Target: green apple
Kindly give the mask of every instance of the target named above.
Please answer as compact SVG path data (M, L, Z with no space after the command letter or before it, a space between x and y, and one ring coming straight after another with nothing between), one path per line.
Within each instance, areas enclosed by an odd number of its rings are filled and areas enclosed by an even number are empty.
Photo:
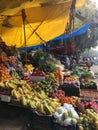
M62 120L66 120L64 119L68 118L68 113L66 112L65 111L62 115Z
M73 125L77 123L77 120L74 118L71 119L71 124Z
M89 122L88 118L84 117L86 118L83 118L83 124L85 124L85 125L89 123Z
M68 111L68 116L71 117L73 117L73 114L71 110Z

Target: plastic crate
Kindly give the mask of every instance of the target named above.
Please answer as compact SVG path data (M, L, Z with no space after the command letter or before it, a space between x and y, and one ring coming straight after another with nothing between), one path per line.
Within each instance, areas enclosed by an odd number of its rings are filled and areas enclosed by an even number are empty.
M76 125L61 126L60 124L56 123L54 123L54 125L53 130L76 130Z
M45 80L45 76L31 76L32 81L37 82L41 82L39 81Z

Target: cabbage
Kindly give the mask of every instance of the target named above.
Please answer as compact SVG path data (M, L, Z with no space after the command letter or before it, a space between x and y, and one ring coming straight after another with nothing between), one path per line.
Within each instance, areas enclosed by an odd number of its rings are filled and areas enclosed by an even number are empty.
M64 112L64 108L61 106L57 108L56 111L57 112L60 114L62 114Z
M71 125L71 118L68 118L64 120L64 126Z

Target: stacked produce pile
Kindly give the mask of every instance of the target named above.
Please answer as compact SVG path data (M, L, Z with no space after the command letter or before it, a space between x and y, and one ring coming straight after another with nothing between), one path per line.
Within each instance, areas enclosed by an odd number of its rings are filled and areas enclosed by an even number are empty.
M49 92L49 97L58 98L61 104L63 105L64 103L71 104L75 107L76 107L76 101L80 101L80 98L75 96L70 96L72 97L64 96L66 95L64 91L63 90L59 90L56 88L52 90Z
M7 68L2 64L0 64L0 82L3 82L11 80L11 77L9 73Z
M78 130L98 130L98 104L95 100L91 100L87 101L85 100L80 101L82 102L77 102L78 109L79 115L78 124L77 122L78 126Z
M84 129L93 130L98 130L98 113L97 113L92 109L86 109L85 113L80 113L80 116L78 120L79 126L78 125L79 129L80 130L86 130Z
M90 100L92 101L85 101L81 102L82 106L86 109L93 109L94 111L98 113L98 102L97 104L95 100Z
M30 85L28 85L25 81L21 80L23 81L18 84L19 86L17 88L13 89L11 93L13 98L18 99L24 107L29 107L41 114L48 115L52 114L55 111L56 107L60 106L61 105L58 99L53 98L49 98L45 91L42 90L42 89L39 91L35 89L30 87ZM38 84L39 86L39 83Z
M65 77L64 80L64 86L67 87L65 86L70 87L80 87L80 83L78 79L74 76L69 76L71 77Z

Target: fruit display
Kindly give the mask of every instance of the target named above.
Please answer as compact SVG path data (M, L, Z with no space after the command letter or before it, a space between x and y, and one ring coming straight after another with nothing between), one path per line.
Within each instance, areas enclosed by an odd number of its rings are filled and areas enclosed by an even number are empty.
M60 85L59 82L59 78L54 75L54 73L49 73L48 75L47 73L45 80L49 82L54 86L59 86Z
M92 109L87 109L86 108L85 113L80 113L79 120L78 118L78 123L82 125L79 125L79 130L86 130L84 129L89 130L98 130L98 113L97 113Z
M29 108L35 109L37 105L47 98L47 96L45 92L44 91L40 91L39 93L36 91L32 91L34 90L30 91L28 92L30 93L25 93L21 95L20 100L22 105L26 107L31 107Z
M3 89L12 89L17 88L17 83L16 85L17 79L11 79L11 80L3 82L0 82L0 88Z
M65 96L65 92L61 90L56 89L58 88L53 88L55 89L49 91L49 97L56 98L60 99L60 98Z
M43 94L45 95L41 94L44 92L40 92L39 94L34 92L33 94L32 92L32 97L24 96L21 97L20 100L23 106L28 107L29 107L35 110L35 112L39 113L40 114L46 115L50 115L54 113L57 107L61 105L58 99L45 97L48 95Z
M68 77L65 77L64 82L64 86L67 87L65 86L70 87L79 87L80 86L80 82L79 81L76 77L72 76Z
M32 89L29 84L27 84L24 80L20 80L20 82L18 82L17 87L12 90L11 92L11 96L16 99L18 99L22 96L28 94L29 95Z
M88 79L91 75L91 73L86 70L84 70L80 68L78 68L79 72L76 70L73 72L68 71L64 72L64 76L60 68L58 67L57 69L56 63L52 61L51 57L49 57L48 53L45 53L40 51L36 53L32 59L32 62L21 67L18 66L21 64L18 64L17 60L18 59L13 56L6 57L4 56L0 56L0 62L1 60L0 67L0 96L4 95L5 97L8 95L14 103L16 102L23 107L29 108L29 109L43 117L47 115L51 117L54 117L54 122L62 126L70 126L75 125L78 123L79 130L88 130L84 128L89 128L89 130L98 130L98 104L93 100L88 102L86 101L82 102L81 100L81 104L85 110L84 114L80 112L80 118L79 116L75 109L76 108L78 108L77 102L79 102L80 104L80 97L76 96L75 92L78 87L78 94L81 87L82 88L88 88L92 89L93 88L97 89L96 83ZM33 77L43 77L45 78L40 81L33 81ZM80 82L82 83L80 85L79 77L80 75L83 80L84 77L84 82ZM68 92L71 93L71 90L75 94L73 95L67 96ZM62 85L60 80L64 81L63 85ZM66 87L70 88L72 89L65 90ZM1 90L5 90L5 94L3 91ZM33 64L34 62L34 66L33 68ZM63 86L63 90L61 86Z
M58 99L52 98L48 98L46 99L37 105L36 110L38 113L45 115L52 115L55 111L57 107L61 106L61 105Z
M75 125L76 124L78 119L79 119L79 117L78 113L77 113L72 105L66 103L62 106L58 107L53 115L55 119L55 122L61 125L62 126Z
M97 101L92 100L90 101L85 101L81 102L81 103L85 109L92 109L96 112L98 113L98 103L95 102Z
M67 82L68 81L72 82L76 82L77 80L77 78L73 76L69 76L71 77L65 77L64 81Z
M11 80L11 74L10 76L8 69L3 65L5 64L0 64L0 82L3 82Z
M64 103L71 104L75 107L77 107L77 106L76 102L81 100L80 99L80 98L76 96L72 96L70 97L64 96L66 97L62 97L61 96L60 101L63 106Z
M50 91L52 88L53 90L53 85L52 87L51 82L43 80L44 81L34 83L32 84L32 88L37 91L39 92L40 90L44 90L46 93Z
M63 74L61 70L62 69L59 69L56 71L52 73L56 76L54 77L58 77L59 79L63 79Z
M25 64L24 66L24 70L31 71L35 70L34 69L33 65L31 64Z
M65 96L66 94L64 91L60 90L59 90L56 88L55 88L49 92L49 97L56 98L58 98L62 106L64 103L71 104L75 107L76 107L76 101L80 101L80 98L76 96L73 96L69 97Z
M46 76L45 72L43 71L34 71L32 74L32 76Z

